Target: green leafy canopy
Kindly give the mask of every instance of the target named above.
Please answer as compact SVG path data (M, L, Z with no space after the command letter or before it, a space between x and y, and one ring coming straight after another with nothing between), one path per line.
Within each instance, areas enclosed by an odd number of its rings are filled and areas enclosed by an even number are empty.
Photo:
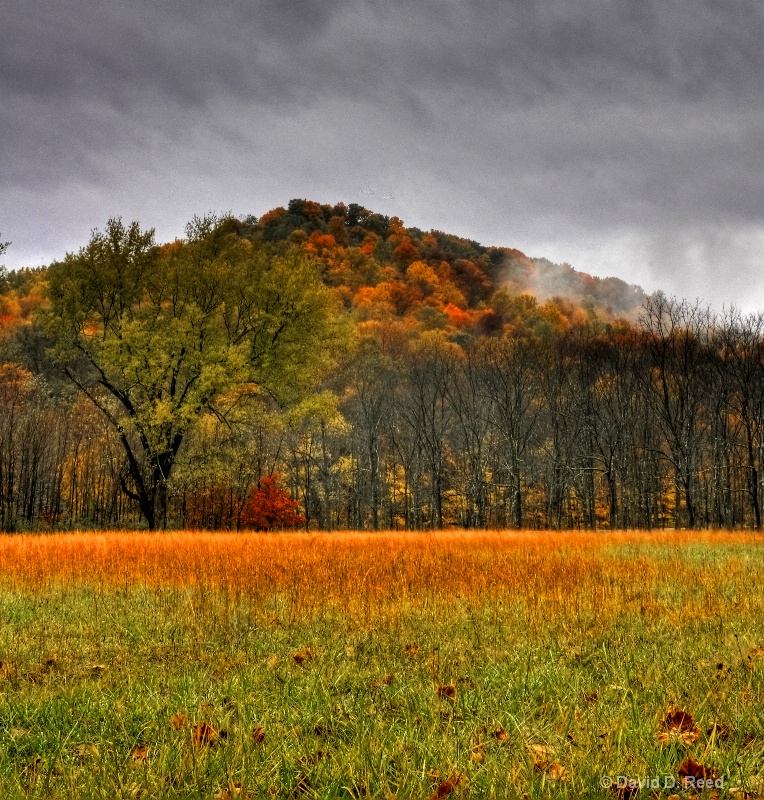
M222 417L247 395L266 393L284 405L300 399L331 363L344 337L331 296L322 284L318 270L306 256L290 249L275 250L237 237L229 219L209 216L189 222L186 239L157 248L153 230L142 231L136 222L126 226L118 219L110 219L103 233L95 230L87 247L51 266L49 277L50 306L45 324L56 340L55 357L72 381L100 408L121 435L130 465L133 488L125 490L153 506L157 486L166 482L181 443L202 411L209 410Z

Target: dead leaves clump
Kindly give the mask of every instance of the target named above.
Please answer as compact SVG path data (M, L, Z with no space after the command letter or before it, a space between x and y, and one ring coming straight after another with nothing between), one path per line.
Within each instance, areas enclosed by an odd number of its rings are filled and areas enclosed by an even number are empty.
M688 746L697 741L700 735L700 731L696 725L693 716L688 712L679 709L675 709L668 712L661 724L661 729L658 735L658 740L661 745L665 745L673 742L677 742L683 745Z
M554 751L551 746L540 744L528 744L526 747L533 763L534 770L538 772L544 772L548 779L554 781L565 781L570 777L570 773L560 762L552 760Z
M441 798L447 797L459 787L464 785L467 782L465 776L459 773L455 773L446 780L439 783L434 793L430 796L429 800L441 800Z
M436 695L440 698L447 699L453 702L455 702L457 694L457 690L456 685L450 684L448 685L438 685L436 688Z
M188 725L188 719L186 715L182 712L178 710L170 719L170 723L171 727L175 730L180 730Z
M136 745L131 752L132 759L134 763L139 763L146 762L148 758L148 749L149 751L148 745L142 744L140 745Z
M309 661L313 660L315 657L315 652L310 647L306 647L301 650L293 653L291 658L293 663L300 666Z
M682 763L677 771L680 779L685 786L696 786L699 781L714 781L718 777L718 773L714 768L703 765L696 761L689 755Z
M212 745L218 735L217 731L208 723L199 723L194 726L192 730L192 744L196 747L200 748Z
M493 738L501 742L505 741L508 737L508 735L503 727L504 726L499 725L496 730L492 734Z

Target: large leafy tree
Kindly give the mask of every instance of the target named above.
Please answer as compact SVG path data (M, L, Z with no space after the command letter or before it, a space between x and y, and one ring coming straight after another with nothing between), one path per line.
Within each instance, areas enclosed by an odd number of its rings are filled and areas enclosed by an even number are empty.
M312 262L292 249L276 251L237 236L235 219L208 217L189 223L186 239L157 248L153 233L111 218L103 232L94 232L88 246L50 267L47 325L56 342L55 357L71 381L100 409L118 434L126 455L126 468L121 480L123 492L138 502L151 530L166 525L167 485L179 450L202 413L211 412L223 419L247 396L267 394L283 404L297 400L315 381L330 362L341 335L333 302Z

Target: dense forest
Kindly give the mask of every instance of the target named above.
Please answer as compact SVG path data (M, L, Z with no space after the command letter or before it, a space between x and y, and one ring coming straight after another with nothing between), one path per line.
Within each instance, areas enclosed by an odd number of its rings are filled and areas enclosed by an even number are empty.
M643 292L617 279L598 279L509 248L489 247L437 231L424 232L359 206L295 200L258 218L207 217L191 221L182 240L157 245L152 232L113 219L80 250L47 267L0 274L0 530L104 527L265 528L299 524L314 529L485 527L552 528L761 527L764 444L764 315L716 314L698 304Z

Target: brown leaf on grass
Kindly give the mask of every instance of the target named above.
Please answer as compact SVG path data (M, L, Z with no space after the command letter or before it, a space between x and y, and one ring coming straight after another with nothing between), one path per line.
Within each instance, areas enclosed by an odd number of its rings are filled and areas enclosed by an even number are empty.
M630 800L635 797L639 791L639 782L635 779L630 779L620 786L614 783L609 786L610 793L620 800Z
M464 775L455 772L452 776L438 785L434 793L430 796L429 800L439 800L451 794L456 789L464 784L466 780Z
M598 694L597 690L593 690L588 692L583 695L583 699L587 702L592 703L598 700Z
M689 755L678 768L678 775L683 784L688 785L696 781L703 780L714 780L718 777L718 773L714 768L706 766L696 761Z
M264 744L265 738L265 732L263 726L256 726L253 730L251 735L252 739L256 744L260 745Z
M178 730L182 729L188 725L188 719L186 715L182 712L178 710L170 719L170 724L173 729Z
M149 749L147 745L143 744L139 745L136 745L131 752L133 762L138 763L145 762L148 757L148 751Z
M485 744L481 738L474 738L471 743L471 749L470 762L475 763L481 763L485 760L486 752Z
M315 657L315 653L310 647L304 647L301 651L297 651L292 654L292 662L297 665L302 665L307 662L313 660Z
M541 769L546 769L553 754L554 750L551 746L536 743L526 744L526 748L535 766L539 767Z
M554 762L545 770L547 777L553 781L566 781L570 776L570 774L564 766L558 762Z
M381 688L384 686L389 686L392 682L393 678L392 674L388 673L378 679L373 679L371 682L371 687L376 689Z
M508 735L504 729L500 724L492 734L493 738L497 739L499 741L505 741L508 737Z
M457 689L455 685L450 684L448 685L438 685L436 688L436 695L440 698L448 699L453 702L456 700L457 693Z
M240 783L234 785L229 789L223 790L215 794L213 800L234 800L234 798L240 798L242 789Z
M405 654L411 658L415 658L419 651L419 646L413 643L405 645Z
M197 724L192 728L192 744L196 747L203 747L210 746L217 737L218 735L214 728L206 722Z
M764 646L758 646L749 650L748 657L747 655L748 660L760 659L764 658Z
M697 741L700 735L700 731L696 725L693 716L688 712L679 709L675 709L668 712L661 724L661 729L657 737L659 742L663 745L673 742L678 742L684 745L689 745Z

